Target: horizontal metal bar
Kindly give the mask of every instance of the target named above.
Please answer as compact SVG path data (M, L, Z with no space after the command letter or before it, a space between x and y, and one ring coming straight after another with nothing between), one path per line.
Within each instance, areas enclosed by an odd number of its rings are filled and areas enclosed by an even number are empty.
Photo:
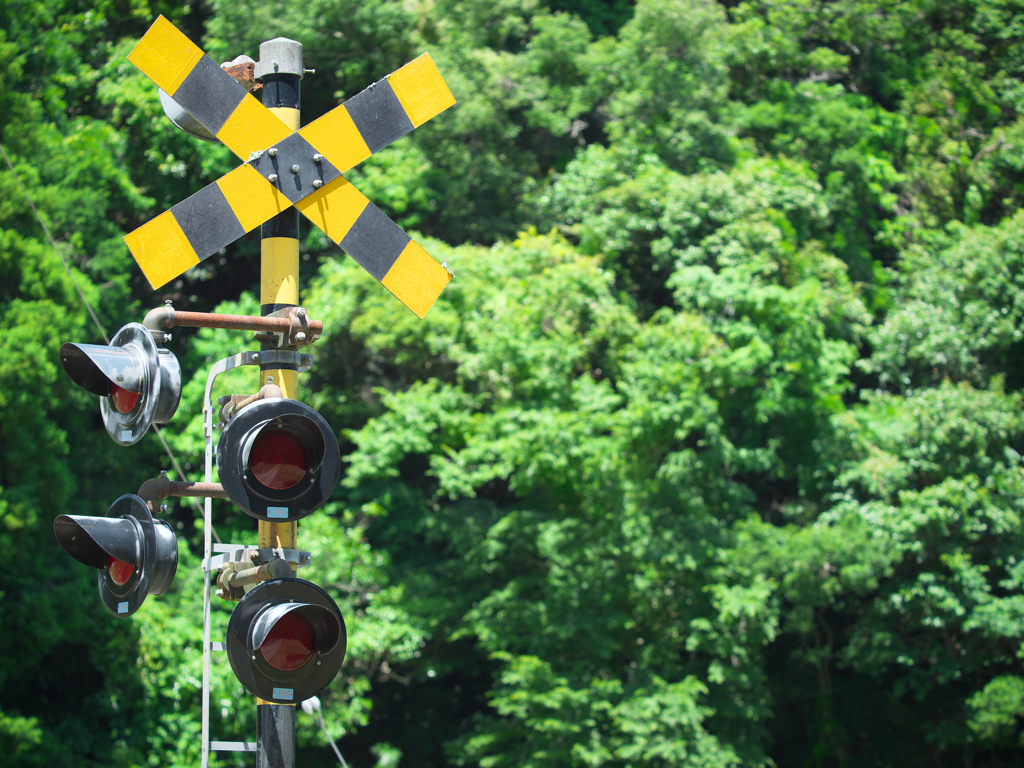
M210 741L210 751L219 751L223 752L227 751L240 752L257 752L257 742L217 741Z
M232 544L214 543L212 546L214 552L234 552L241 549L242 550L246 549L248 545Z
M296 323L286 317L249 316L180 311L175 311L172 322L174 327L202 327L249 331L264 331L289 332ZM322 321L307 320L299 330L307 330L316 336L321 335L323 330Z
M170 496L175 497L200 497L227 498L227 494L220 483L207 483L184 481L169 481L170 487Z

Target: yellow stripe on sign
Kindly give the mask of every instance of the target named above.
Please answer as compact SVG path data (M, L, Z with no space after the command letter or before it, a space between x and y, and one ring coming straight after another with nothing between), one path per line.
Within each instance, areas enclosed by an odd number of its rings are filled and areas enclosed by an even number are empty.
M160 88L173 97L174 93L203 56L204 52L161 15L157 19L132 51L127 58Z
M409 117L414 127L418 127L457 102L429 54L425 53L387 77L389 83Z
M298 133L342 173L350 169L371 155L368 147L355 125L346 108L342 104L300 130Z
M342 176L295 204L296 208L314 224L320 228L336 245L340 243L368 204L369 200Z
M268 107L267 109L293 132L298 130L301 124L300 117L300 110L292 107Z
M420 318L424 317L452 277L447 269L439 264L420 246L414 241L410 241L381 281L383 285Z
M200 262L198 257L171 211L167 211L130 233L123 238L128 247L153 289L158 288Z
M217 134L217 138L243 161L249 160L250 153L266 149L290 135L293 131L250 94L246 94Z
M291 207L291 202L285 195L261 176L251 165L244 164L215 181L245 231L249 232L279 213Z

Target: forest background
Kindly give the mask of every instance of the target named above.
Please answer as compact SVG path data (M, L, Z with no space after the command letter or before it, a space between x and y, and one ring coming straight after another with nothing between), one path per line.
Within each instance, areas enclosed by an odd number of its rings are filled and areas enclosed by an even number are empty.
M347 461L330 505L300 523L300 545L315 553L310 577L342 604L351 636L347 664L322 697L327 726L353 768L649 766L1019 766L1024 712L1024 427L1019 390L1024 382L1024 119L1024 3L1019 0L613 0L209 0L181 6L160 0L1 0L0 7L0 140L14 168L0 164L0 552L0 760L6 766L197 766L199 758L201 522L191 504L174 502L165 515L178 531L182 559L172 590L121 622L101 610L93 573L62 555L50 530L57 513L104 514L113 500L171 465L154 434L127 451L104 435L94 397L75 389L57 365L61 341L101 342L62 259L109 333L170 298L180 310L257 311L258 237L248 236L155 293L145 282L120 237L235 166L227 150L178 133L161 113L155 87L124 58L160 12L222 62L282 34L305 44L305 122L428 50L460 103L359 167L349 178L457 275L421 323L316 230L302 225L303 302L327 327L303 393L337 430ZM186 383L180 410L163 431L190 480L201 475L201 390L212 361L254 344L238 333L174 333ZM215 665L214 737L253 738L254 707L224 663ZM300 766L329 766L335 760L316 722L299 713ZM224 504L215 507L216 530L225 541L252 540L256 523ZM214 395L253 390L256 382L224 376ZM214 631L222 631L232 604L216 603ZM217 765L251 764L225 753ZM28 199L57 241L51 246Z

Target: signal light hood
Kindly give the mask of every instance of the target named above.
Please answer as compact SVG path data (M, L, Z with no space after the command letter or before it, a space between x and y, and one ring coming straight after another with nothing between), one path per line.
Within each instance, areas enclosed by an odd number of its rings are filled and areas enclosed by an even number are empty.
M111 394L111 385L115 384L121 388L133 393L141 393L145 363L143 356L136 349L65 342L60 347L60 358L62 366L69 377L80 387L93 394L108 398Z
M125 518L103 518L82 516L60 515L54 520L54 532L59 543L66 553L81 564L100 570L107 567L107 555L136 566L140 559L140 531L132 520Z

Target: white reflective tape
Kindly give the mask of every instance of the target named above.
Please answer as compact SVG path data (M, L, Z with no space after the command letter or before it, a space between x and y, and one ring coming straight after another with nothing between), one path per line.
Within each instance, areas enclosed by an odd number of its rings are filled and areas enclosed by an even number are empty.
M129 602L121 602L117 604L117 613L120 614L127 613L129 609Z
M293 689L283 688L274 688L272 698L277 699L282 699L293 700Z
M125 430L120 433L120 440L125 441L132 439L132 430Z
M287 507L267 507L267 517L277 519L287 519L289 510Z

